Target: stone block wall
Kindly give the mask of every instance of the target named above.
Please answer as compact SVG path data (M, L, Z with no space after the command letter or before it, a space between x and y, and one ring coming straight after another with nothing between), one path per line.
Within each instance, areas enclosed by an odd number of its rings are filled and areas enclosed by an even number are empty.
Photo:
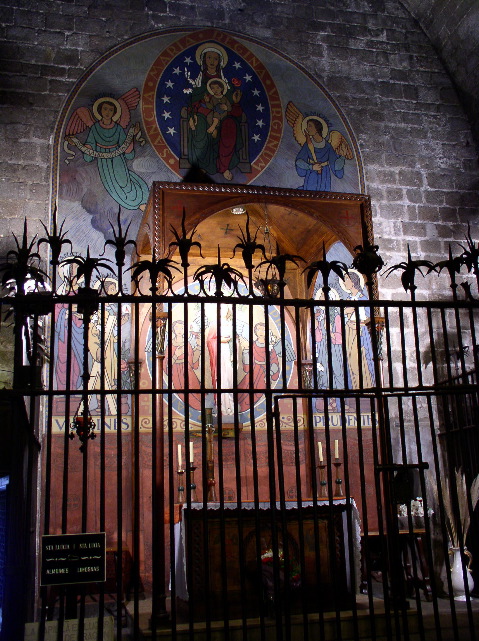
M468 221L475 222L478 208L479 169L470 126L450 80L427 37L399 0L348 0L336 6L325 0L242 0L200 0L194 4L177 0L45 0L34 3L23 0L3 0L0 6L2 67L0 133L2 142L0 207L2 220L0 254L12 247L11 231L20 234L25 215L32 233L43 232L39 222L48 221L53 133L58 114L75 82L100 55L124 40L150 30L180 26L204 27L211 26L251 36L282 52L300 64L326 87L348 118L359 141L365 167L366 189L372 200L376 240L388 265L405 259L408 243L414 256L422 255L434 261L446 257L449 242L463 240ZM394 276L380 282L383 296L403 295L398 278ZM445 287L440 277L421 284L423 296Z

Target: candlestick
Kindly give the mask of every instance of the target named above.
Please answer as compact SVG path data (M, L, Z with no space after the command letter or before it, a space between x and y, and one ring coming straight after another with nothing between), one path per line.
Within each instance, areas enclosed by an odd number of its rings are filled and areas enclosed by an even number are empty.
M338 440L335 440L334 445L334 455L335 459L339 459L339 444Z
M326 498L327 496L326 485L327 487L327 482L325 479L325 472L326 464L322 463L317 466L319 469L319 480L320 492L319 494L320 498Z
M322 464L323 460L323 455L322 444L319 440L318 442L318 448L319 460Z
M183 505L184 501L184 489L183 480L184 470L179 470L177 471L178 479L178 503Z
M214 447L213 436L214 432L212 412L212 408L205 408L205 417L206 439L207 451L206 455L207 463L207 485L208 489L207 500L209 502L216 502L215 480L214 457Z
M336 469L335 480L335 484L336 486L334 496L336 498L342 498L344 495L342 491L342 480L340 477L340 472L341 462L334 462L334 465Z
M194 452L193 443L194 442L190 441L189 446L190 461L190 465L192 465L194 461Z
M178 444L178 472L182 470L182 453L181 444Z
M197 490L197 487L195 481L195 471L197 468L193 465L191 464L189 470L190 468L190 482L191 498L192 502L198 502L196 488Z

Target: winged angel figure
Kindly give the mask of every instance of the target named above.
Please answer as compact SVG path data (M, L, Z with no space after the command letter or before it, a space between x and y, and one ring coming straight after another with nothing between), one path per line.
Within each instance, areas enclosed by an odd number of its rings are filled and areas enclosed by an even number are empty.
M69 142L81 151L86 162L92 162L97 159L100 178L106 190L119 205L129 210L145 209L149 191L146 182L140 177L128 169L126 159L131 160L135 157L134 136L144 145L138 122L126 132L131 119L131 113L137 106L140 99L140 93L137 88L133 88L117 99L106 96L96 99L91 110L87 107L80 107L75 110L66 126L64 148L68 155L67 162L75 156L68 146ZM83 144L76 136L83 133L86 129L90 129L86 140Z
M292 128L295 140L302 146L296 157L295 165L298 175L304 178L304 183L300 188L305 190L320 191L331 191L331 172L339 179L344 176L345 159L353 159L353 153L350 146L343 135L339 131L331 130L324 118L317 115L304 116L300 110L290 101L286 107L285 115L288 123Z

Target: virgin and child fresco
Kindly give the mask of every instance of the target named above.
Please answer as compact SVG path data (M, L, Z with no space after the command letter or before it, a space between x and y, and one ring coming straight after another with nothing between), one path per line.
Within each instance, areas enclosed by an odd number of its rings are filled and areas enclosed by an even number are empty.
M156 120L146 131L159 155L181 170L193 166L220 181L250 182L277 152L281 139L283 124L280 98L273 79L264 65L244 47L232 46L234 42L205 41L191 46L191 37L178 41L179 53L171 59L160 56L151 67L145 85L155 87L155 91L145 94L142 105L144 123L153 122L153 112Z
M350 126L325 89L304 70L274 51L252 40L212 29L198 31L168 31L145 34L109 52L90 69L76 86L62 112L56 132L54 163L53 197L58 203L59 216L66 219L73 242L73 251L80 251L89 243L93 254L103 249L104 240L111 236L110 222L115 222L119 209L122 223L131 223L131 236L136 235L153 181L178 182L194 167L217 183L252 184L307 190L357 193L364 190L359 152Z

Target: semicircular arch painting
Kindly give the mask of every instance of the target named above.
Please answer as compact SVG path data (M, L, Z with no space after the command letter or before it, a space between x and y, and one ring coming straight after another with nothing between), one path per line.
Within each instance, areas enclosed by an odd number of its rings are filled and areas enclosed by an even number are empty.
M214 29L186 30L175 29L144 34L113 49L97 61L77 83L61 113L55 133L53 197L58 203L58 217L66 219L73 241L73 250L85 248L85 237L93 252L103 250L104 241L112 235L111 225L120 217L122 223L131 223L130 234L136 236L153 180L179 182L193 169L215 183L242 184L349 193L364 192L363 170L358 145L346 117L324 87L305 70L279 52L251 38Z

